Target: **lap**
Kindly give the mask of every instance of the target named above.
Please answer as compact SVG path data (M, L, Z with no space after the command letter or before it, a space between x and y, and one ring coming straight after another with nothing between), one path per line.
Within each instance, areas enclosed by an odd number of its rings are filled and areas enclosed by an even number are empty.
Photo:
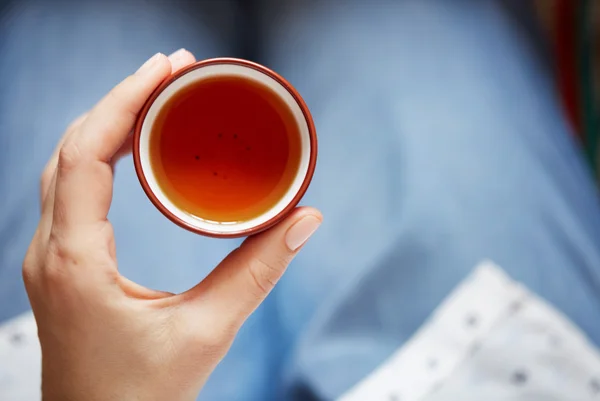
M548 77L549 71L518 38L520 33L494 2L406 1L392 2L288 2L289 6L270 27L264 60L298 87L314 113L321 146L318 170L305 202L323 209L326 222L291 267L274 294L243 329L230 354L218 368L202 396L208 399L239 399L239 394L267 399L280 375L280 357L302 329L309 332L300 341L290 377L304 376L311 386L318 377L331 383L319 388L329 395L359 377L408 337L442 298L481 258L491 258L564 311L598 342L596 286L598 280L600 225L597 194L557 107ZM38 219L37 190L39 172L67 124L155 51L169 52L183 46L204 59L228 48L193 12L173 14L158 6L136 8L109 2L99 10L86 3L67 13L57 13L57 8L40 2L34 7L13 9L14 17L0 29L0 74L6 78L0 100L0 133L0 174L0 185L7 190L0 201L0 320L28 308L20 279L20 264ZM125 275L148 286L180 292L202 278L235 243L199 238L168 223L145 198L128 160L117 166L114 206L110 217L115 225L120 266ZM351 336L364 330L371 341L344 346L336 332ZM341 376L350 360L362 369Z
M3 195L0 201L0 254L3 258L0 271L0 321L23 310L27 305L20 279L20 267L24 253L38 222L38 187L40 172L70 121L87 110L125 76L133 72L146 59L158 51L169 53L184 46L202 57L215 56L227 48L217 34L209 30L197 10L187 3L166 7L165 3L144 3L143 7L134 2L34 2L14 2L5 16L0 37L0 73L4 80L0 103L1 145L0 150L0 177ZM144 196L136 180L130 160L125 160L117 166L114 203L110 218L114 221L119 249L123 254L123 270L148 285L174 287L173 272L165 273L178 259L174 249L161 259L155 259L160 249L150 246L149 241L159 242L159 237L170 245L182 237L179 232L163 221ZM139 265L128 255L148 255L146 263ZM162 283L151 274L161 274ZM181 240L190 241L190 235ZM149 226L140 227L140 222Z
M73 119L91 107L111 88L158 50L166 54L183 47L191 50L199 59L227 55L233 52L230 4L223 2L200 5L195 2L91 2L31 2L12 3L0 25L0 74L2 78L0 96L0 211L0 322L30 308L21 279L21 263L39 219L38 189L40 173L64 130ZM174 226L157 211L146 198L137 180L131 160L127 158L117 165L113 203L109 217L114 226L120 271L129 278L149 287L176 292L186 290L204 277L237 243L199 237ZM266 386L268 338L265 333L269 321L262 309L242 331L231 352L205 388L202 399L239 400L239 394L247 394L248 399L260 399ZM236 385L231 385L231 373L236 376Z
M565 313L600 345L600 303L597 295L600 284L600 212L597 189L563 118L552 84L550 67L535 53L533 41L497 2L404 1L300 3L280 12L266 37L274 38L265 55L267 62L296 84L314 114L320 141L319 167L306 201L324 210L325 223L275 291L284 326L290 333L303 330L289 376L296 385L301 378L328 400L376 366L415 331L438 303L480 260L491 259Z

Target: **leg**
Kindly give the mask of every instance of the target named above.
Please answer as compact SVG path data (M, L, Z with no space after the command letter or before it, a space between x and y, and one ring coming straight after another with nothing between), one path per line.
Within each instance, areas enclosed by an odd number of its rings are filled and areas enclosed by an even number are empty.
M297 347L288 378L294 391L306 386L324 399L333 399L370 371L408 338L450 290L482 259L491 258L513 276L562 310L600 345L600 212L597 190L562 117L551 82L549 68L537 56L530 41L497 1L383 1L371 2L293 2L268 19L275 22L265 36L273 39L265 55L270 65L293 82L314 112L320 143L320 159L317 173L306 202L323 209L325 224L277 288L277 303L288 334L306 330Z
M3 191L0 215L2 261L0 271L0 320L27 309L27 304L20 280L20 264L38 220L38 186L40 172L68 123L89 108L114 85L156 51L170 52L184 46L202 57L217 55L223 46L197 15L191 14L190 4L169 7L169 13L165 12L165 4L147 3L143 6L130 2L99 4L92 2L53 3L43 2L14 2L2 19L0 73L3 78L0 102L1 141L0 174ZM155 272L165 278L164 269L153 269L153 264L132 271L136 254L129 261L131 243L152 239L166 230L165 237L178 240L180 230L174 230L155 214L135 182L131 163L125 161L118 166L114 205L115 224L123 255L123 269L134 278L156 287L162 284L147 273ZM130 230L138 230L140 221L158 225L157 229L144 231L148 234L142 237L133 235ZM166 35L158 27L168 29L171 35ZM156 247L145 252L161 252ZM165 255L171 262L174 255Z
M70 121L90 107L106 92L156 51L168 53L182 47L190 49L199 59L232 54L230 43L234 33L229 29L235 10L230 2L130 2L19 2L12 3L0 22L0 120L0 252L0 321L27 310L28 304L21 280L20 268L25 251L37 224L39 175L60 136ZM115 228L120 267L124 275L147 286L177 292L193 286L234 246L235 242L205 239L185 232L167 221L147 200L138 182L130 159L125 159L117 167L113 205L110 216ZM267 373L269 339L264 331L268 323L268 305L251 319L203 392L203 399L242 400L266 399L262 394L269 385Z

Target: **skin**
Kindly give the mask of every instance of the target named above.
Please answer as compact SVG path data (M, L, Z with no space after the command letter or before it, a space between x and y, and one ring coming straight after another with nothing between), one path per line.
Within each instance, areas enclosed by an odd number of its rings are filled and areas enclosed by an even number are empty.
M316 230L322 218L317 209L299 208L286 219L270 230L247 240L220 263L207 278L186 292L174 294L148 289L130 281L119 274L112 226L107 219L112 197L114 162L131 149L130 134L139 111L154 89L173 72L195 61L191 53L181 50L168 57L158 54L118 85L91 110L71 124L44 170L41 180L41 219L23 264L23 276L37 323L42 352L42 392L44 401L179 400L194 400L212 371L227 352L242 324L266 297L310 234Z

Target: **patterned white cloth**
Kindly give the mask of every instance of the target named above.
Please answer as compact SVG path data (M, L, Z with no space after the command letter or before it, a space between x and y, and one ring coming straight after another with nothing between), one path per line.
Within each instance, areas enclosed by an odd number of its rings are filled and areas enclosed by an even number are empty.
M558 311L524 287L513 281L499 268L488 262L482 264L442 303L419 331L381 366L342 397L339 401L480 401L509 400L513 401L560 400L600 400L600 354L580 330Z
M32 313L30 312L13 319L0 326L0 401L41 401L41 351L37 335L37 327Z
M347 393L338 401L482 401L509 400L513 401L562 400L577 401L600 400L600 353L586 338L582 332L550 305L505 275L501 269L488 262L481 265L440 305L426 324L386 362ZM40 347L37 339L35 320L30 312L0 326L0 401L32 401L40 399Z

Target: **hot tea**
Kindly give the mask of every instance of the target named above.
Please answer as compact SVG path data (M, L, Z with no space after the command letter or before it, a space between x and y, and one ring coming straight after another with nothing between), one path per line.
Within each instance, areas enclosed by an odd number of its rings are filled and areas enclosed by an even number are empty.
M173 95L160 111L153 125L150 137L150 162L159 186L174 205L192 215L205 220L222 223L236 223L250 220L261 215L273 207L288 191L298 171L301 155L301 140L297 123L287 104L271 89L262 83L251 79L232 75L207 78L186 86Z

